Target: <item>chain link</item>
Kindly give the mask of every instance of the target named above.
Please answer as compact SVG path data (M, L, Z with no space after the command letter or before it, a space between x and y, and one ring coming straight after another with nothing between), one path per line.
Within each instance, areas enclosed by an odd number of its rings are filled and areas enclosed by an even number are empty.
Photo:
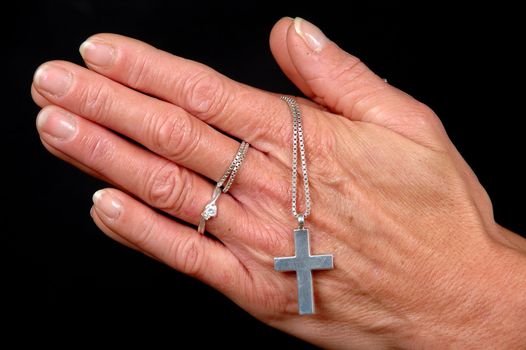
M242 141L241 145L240 145L235 157L231 163L229 167L225 172L222 177L218 182L216 186L219 187L223 186L222 192L225 193L229 190L242 163L245 157L247 151L250 145L246 141Z
M293 123L292 158L292 214L301 222L311 213L311 203L309 187L309 182L307 170L303 130L300 107L294 97L282 96L281 99L287 103L292 115ZM301 166L301 170L303 178L303 184L305 196L305 211L302 213L298 213L297 208L297 192L298 158L298 143L299 145L299 150Z

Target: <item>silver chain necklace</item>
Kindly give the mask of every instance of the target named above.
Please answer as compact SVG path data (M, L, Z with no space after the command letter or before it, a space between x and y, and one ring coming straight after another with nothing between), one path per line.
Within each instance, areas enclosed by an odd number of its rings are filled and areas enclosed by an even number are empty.
M292 213L298 221L298 229L294 229L295 256L289 257L278 257L274 258L274 267L276 271L295 271L297 276L298 300L298 306L299 314L311 314L315 313L312 278L312 270L322 270L333 269L333 255L310 255L310 249L309 230L304 228L305 222L305 218L311 213L311 205L304 138L300 108L296 100L292 97L282 96L281 99L286 102L290 110L293 122L292 159ZM299 143L299 149L305 196L305 210L302 214L297 212L297 201L298 145Z
M283 96L281 99L287 103L291 111L293 122L292 159L292 213L298 221L303 220L310 214L311 209L311 205L307 167L306 161L304 139L301 116L301 112L298 104L295 99L291 97ZM305 209L304 213L300 214L297 211L297 177L298 173L297 169L298 163L298 142L299 142L301 166L304 187L305 199Z

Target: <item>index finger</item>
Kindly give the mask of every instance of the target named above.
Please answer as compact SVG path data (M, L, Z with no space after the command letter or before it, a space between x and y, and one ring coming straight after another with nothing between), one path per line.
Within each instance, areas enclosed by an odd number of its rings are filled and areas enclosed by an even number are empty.
M283 113L283 103L272 94L232 80L205 65L179 57L155 48L143 42L130 38L114 34L98 34L91 37L81 45L80 51L88 67L97 72L123 84L177 105L201 120L233 136L251 143L255 147L264 152L268 152L285 143L288 138L289 128L288 116Z

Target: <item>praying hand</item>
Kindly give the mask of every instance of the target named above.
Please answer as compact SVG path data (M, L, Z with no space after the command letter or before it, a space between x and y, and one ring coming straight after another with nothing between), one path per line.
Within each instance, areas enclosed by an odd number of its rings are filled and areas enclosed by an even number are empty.
M113 34L97 34L80 46L87 68L63 61L45 62L35 73L31 94L41 109L36 124L44 146L56 156L112 185L95 193L91 215L96 224L108 236L216 288L261 321L324 348L479 348L484 347L517 349L526 344L524 291L526 287L526 240L496 224L488 195L446 134L439 118L430 108L380 78L356 57L342 50L311 23L301 19L282 18L273 28L270 39L271 51L282 70L308 98L297 98L298 108L286 104L278 94L263 91L232 80L199 63L178 57L133 39ZM296 141L297 152L305 151L305 167L301 155L297 158L298 186L292 181L294 128L291 113L301 117L304 141ZM224 192L220 180L228 168L237 169L229 190ZM234 164L243 140L250 145ZM207 234L199 234L196 229L202 220ZM291 211L291 201L297 197L298 212ZM204 211L213 198L214 210ZM310 216L302 216L310 203Z

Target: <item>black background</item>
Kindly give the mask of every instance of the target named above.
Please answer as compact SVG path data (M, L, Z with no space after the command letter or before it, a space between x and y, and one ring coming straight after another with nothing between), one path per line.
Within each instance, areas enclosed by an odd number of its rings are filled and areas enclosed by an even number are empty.
M432 107L442 119L451 138L472 167L492 198L497 222L517 232L526 234L526 223L523 216L524 174L518 169L524 162L525 138L521 123L524 116L524 65L517 51L524 43L524 25L519 22L520 11L512 8L474 7L465 9L444 5L408 6L393 2L383 3L347 2L350 9L341 9L341 2L282 2L240 3L189 1L150 1L57 1L17 2L12 10L4 10L4 49L3 81L5 88L2 143L5 208L2 212L7 250L9 254L8 275L24 300L13 302L20 311L32 303L45 306L45 326L51 326L52 339L59 339L67 329L80 341L97 340L109 335L115 339L169 341L170 347L180 348L185 341L197 347L212 341L218 346L250 347L254 344L271 347L310 348L306 344L259 323L221 295L208 287L111 241L99 232L89 216L92 193L104 185L48 154L40 144L34 125L38 108L32 103L29 91L33 72L39 64L52 59L65 59L81 64L78 47L83 40L96 32L114 32L138 38L167 51L205 63L235 79L268 90L290 93L296 92L273 61L268 45L268 36L273 23L283 16L300 16L311 20L344 49L358 56L380 75Z

